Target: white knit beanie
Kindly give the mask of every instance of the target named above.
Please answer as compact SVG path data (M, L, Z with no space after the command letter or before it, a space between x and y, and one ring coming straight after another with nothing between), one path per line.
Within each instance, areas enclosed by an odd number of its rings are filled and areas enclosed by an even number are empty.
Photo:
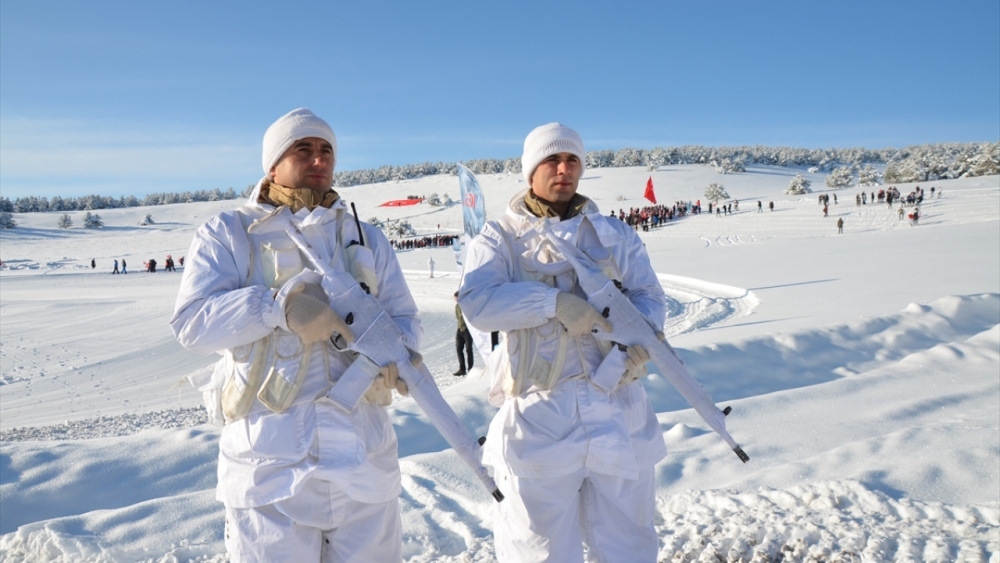
M581 176L585 166L585 152L582 139L576 131L559 123L551 123L534 128L525 139L521 161L522 165L522 174L530 187L531 177L536 167L546 158L552 155L564 152L574 154L580 159L581 169Z
M315 137L326 140L331 144L335 163L337 156L337 144L335 135L331 127L322 119L306 108L300 108L292 111L275 121L266 131L263 138L262 162L264 174L269 177L271 168L279 161L289 147L296 141L304 138Z

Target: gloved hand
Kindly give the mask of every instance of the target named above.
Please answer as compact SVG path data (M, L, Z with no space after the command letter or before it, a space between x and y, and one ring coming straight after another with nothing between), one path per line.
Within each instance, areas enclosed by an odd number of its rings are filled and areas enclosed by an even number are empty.
M376 404L383 406L389 406L392 402L392 390L395 389L401 396L408 396L409 390L405 381L399 378L397 364L394 363L387 366L380 368L379 375L375 379L370 387L366 392L364 396L369 403ZM418 369L422 364L422 357L419 353L410 351L411 359L410 357L411 364Z
M349 343L354 342L354 335L344 321L329 306L326 294L320 285L313 283L305 283L294 289L288 294L285 304L286 321L289 329L298 335L305 344L321 341L329 338L334 332L338 333Z
M628 347L626 351L625 366L625 371L622 376L618 386L626 385L636 381L649 374L645 366L650 358L649 353L640 345L636 344Z
M585 300L567 292L559 292L556 298L555 317L566 329L569 336L575 337L593 333L595 325L610 333L612 329L611 324L592 306Z
M649 353L640 345L637 344L627 347L627 357L625 363L626 372L630 372L638 368L644 366L650 359Z

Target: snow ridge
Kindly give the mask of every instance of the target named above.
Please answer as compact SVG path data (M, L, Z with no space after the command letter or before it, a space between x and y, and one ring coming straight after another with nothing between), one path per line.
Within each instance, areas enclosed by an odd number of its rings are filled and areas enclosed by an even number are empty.
M5 442L59 440L71 440L127 436L152 428L161 428L166 429L190 427L206 423L206 414L204 408L197 407L162 410L139 414L128 413L115 416L102 416L47 426L14 428L0 432L0 441Z

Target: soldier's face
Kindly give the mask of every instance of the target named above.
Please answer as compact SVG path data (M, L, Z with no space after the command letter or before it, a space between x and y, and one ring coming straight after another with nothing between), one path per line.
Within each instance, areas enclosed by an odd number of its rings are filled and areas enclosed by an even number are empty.
M582 165L578 157L571 153L564 152L551 155L542 161L536 168L531 177L531 187L534 195L546 201L564 203L569 202L576 193L582 170Z
M325 140L315 137L309 137L296 141L289 147L271 170L271 176L275 183L286 187L297 188L308 188L318 193L324 193L331 188L333 181L333 172L335 164L333 148L330 143Z

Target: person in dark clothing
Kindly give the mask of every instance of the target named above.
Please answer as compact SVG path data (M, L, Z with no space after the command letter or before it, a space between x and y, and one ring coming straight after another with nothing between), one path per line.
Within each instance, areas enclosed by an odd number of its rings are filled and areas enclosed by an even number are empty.
M457 321L456 342L456 348L459 364L459 369L452 374L455 376L462 376L467 374L467 369L471 370L474 364L473 359L473 342L471 333L466 324L460 307L457 302L459 293L456 291L454 295L456 300L455 311Z

